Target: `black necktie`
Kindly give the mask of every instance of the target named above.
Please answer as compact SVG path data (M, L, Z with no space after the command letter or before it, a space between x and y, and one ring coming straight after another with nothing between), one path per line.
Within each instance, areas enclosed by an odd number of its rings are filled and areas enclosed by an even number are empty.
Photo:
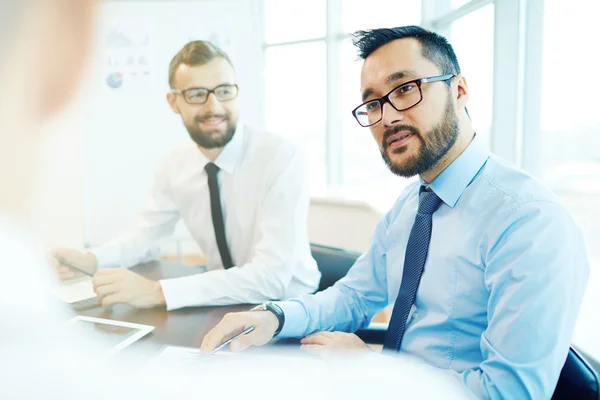
M230 268L234 265L232 259L230 252L228 248L225 233L224 220L221 205L217 176L219 169L214 163L210 162L204 167L207 173L209 190L210 194L211 212L216 240L221 257L224 268L226 269Z
M406 248L403 275L401 284L384 341L384 349L395 351L399 351L404 333L409 312L415 300L417 291L423 271L428 252L432 229L432 215L439 207L442 201L435 193L421 186L419 198L419 206Z

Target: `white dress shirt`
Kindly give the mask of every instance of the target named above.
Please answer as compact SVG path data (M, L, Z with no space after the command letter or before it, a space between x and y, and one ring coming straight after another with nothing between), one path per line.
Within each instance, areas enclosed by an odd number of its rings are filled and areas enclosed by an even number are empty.
M158 243L172 234L181 217L207 258L207 273L160 281L169 310L190 306L224 305L240 303L255 303L276 299L285 299L316 290L321 276L311 255L307 230L309 196L307 166L305 158L299 149L281 137L239 125L233 138L224 148L214 162L220 169L218 177L227 243L235 265L228 270L224 269L216 241L212 220L207 176L204 167L210 161L193 142L170 153L157 172L148 201L136 228L124 235L94 250L100 268L121 266L128 267L154 260L159 252Z

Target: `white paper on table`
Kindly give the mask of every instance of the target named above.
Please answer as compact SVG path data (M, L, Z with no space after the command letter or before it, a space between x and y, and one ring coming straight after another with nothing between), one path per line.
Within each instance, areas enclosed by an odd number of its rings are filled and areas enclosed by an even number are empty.
M309 368L312 370L325 367L325 362L316 358L290 355L275 351L268 353L257 354L245 353L233 353L223 350L211 355L201 357L199 348L168 345L164 347L160 354L152 360L150 364L159 365L167 365L172 368L181 368L189 370L199 368L214 368L220 365L242 367L255 367L259 365L266 365L270 367L285 366L292 364L298 368Z
M233 353L225 352L219 352L209 356L201 356L199 348L187 347L169 345L164 347L162 351L147 364L148 369L161 368L165 368L166 367L171 370L175 369L179 370L192 371L197 369L206 368L209 362L213 366L214 361L223 360L235 355Z
M83 278L70 281L66 281L57 286L54 291L55 295L67 303L71 304L96 297L96 295L93 289L92 281L91 277L87 277Z

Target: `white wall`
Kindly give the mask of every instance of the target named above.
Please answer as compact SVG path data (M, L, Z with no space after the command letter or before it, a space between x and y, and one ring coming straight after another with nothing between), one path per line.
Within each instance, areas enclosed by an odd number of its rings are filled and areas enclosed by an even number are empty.
M237 0L215 1L110 1L102 5L97 31L97 42L80 98L67 113L52 123L47 129L53 132L45 136L42 174L38 182L33 203L37 226L47 245L83 246L100 244L131 225L143 204L157 164L170 148L189 139L179 117L171 112L165 99L168 65L175 53L189 40L204 39L214 41L230 54L237 70L241 89L240 100L241 117L246 123L264 126L262 35L253 25L258 8L255 1ZM107 75L118 70L123 76L123 85L115 90L107 85ZM139 65L139 57L145 57L148 66ZM133 66L125 65L132 55ZM180 228L177 235L185 236L186 232Z

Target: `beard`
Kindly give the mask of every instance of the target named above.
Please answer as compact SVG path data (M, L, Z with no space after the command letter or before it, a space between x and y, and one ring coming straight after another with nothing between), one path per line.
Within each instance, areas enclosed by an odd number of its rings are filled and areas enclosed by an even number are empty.
M206 149L221 148L230 142L234 135L237 127L237 120L232 120L231 115L229 114L208 114L200 116L195 116L194 119L193 125L184 123L192 140L199 146ZM212 129L206 130L200 127L201 122L210 118L221 118L226 124L225 130L221 129Z
M448 99L446 107L442 121L431 129L424 137L416 127L408 125L398 125L386 130L383 136L381 155L390 170L396 175L407 178L423 173L436 165L455 143L457 139L459 131L458 124L458 118L452 106L452 102ZM387 153L388 145L387 141L390 136L401 131L409 131L422 143L416 155L412 156L402 165L394 162ZM393 150L393 153L398 154L404 153L409 149L406 145Z

